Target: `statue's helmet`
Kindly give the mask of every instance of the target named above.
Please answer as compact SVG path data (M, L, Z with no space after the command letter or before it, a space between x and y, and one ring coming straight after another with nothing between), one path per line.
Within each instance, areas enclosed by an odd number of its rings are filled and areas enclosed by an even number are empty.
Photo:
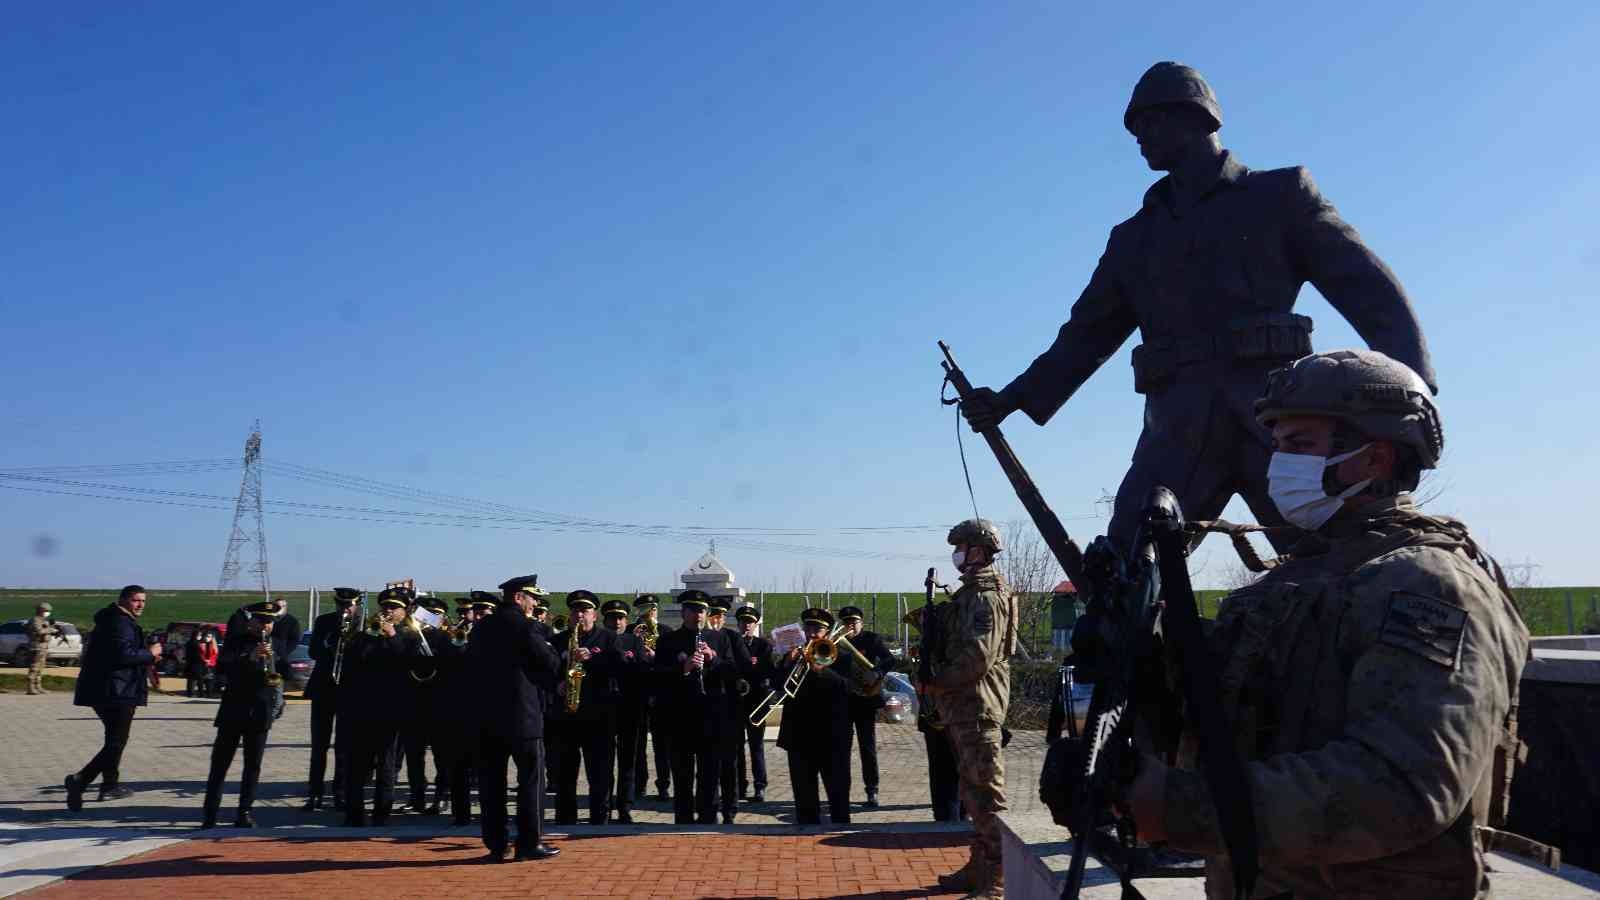
M998 553L1003 549L999 533L992 523L984 518L964 520L953 527L948 534L947 543L953 546L987 546L992 553Z
M1177 62L1163 61L1155 64L1143 74L1135 86L1124 116L1125 127L1131 131L1133 115L1142 110L1162 105L1183 104L1194 106L1209 116L1211 132L1219 130L1222 124L1221 110L1215 95L1203 76L1194 68Z
M1378 351L1346 349L1305 356L1269 374L1266 392L1254 405L1257 422L1270 429L1280 417L1298 415L1322 416L1337 419L1369 438L1388 440L1413 448L1422 469L1436 468L1444 446L1441 416L1427 385L1412 368Z

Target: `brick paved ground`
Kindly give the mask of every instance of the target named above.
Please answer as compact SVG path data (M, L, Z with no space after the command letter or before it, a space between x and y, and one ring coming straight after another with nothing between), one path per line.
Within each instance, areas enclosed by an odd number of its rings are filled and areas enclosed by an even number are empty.
M957 896L939 892L937 876L957 869L966 859L965 837L954 832L783 835L723 834L710 843L702 836L655 834L577 837L562 841L560 857L535 863L484 865L476 861L483 849L472 839L457 837L370 839L241 838L193 840L88 871L26 894L30 898L170 898L186 895L226 898L302 896L384 897L393 900L447 896L507 897L776 898Z
M968 831L930 822L923 737L911 726L879 726L882 809L865 811L858 759L852 760L853 827L867 830L843 834L796 828L784 754L768 743L769 785L766 803L741 805L737 825L708 827L689 837L671 823L671 805L648 800L635 807L636 826L576 827L558 839L565 852L557 861L504 867L470 867L457 864L479 854L475 828L450 828L447 819L397 815L390 828L353 832L338 828L338 812L301 813L308 752L309 705L294 701L271 734L255 816L261 827L246 839L196 833L214 728L215 701L156 695L137 715L123 765L123 782L137 793L126 800L97 804L91 790L83 813L66 811L61 778L82 765L100 745L101 727L91 710L74 707L67 692L42 697L0 692L5 753L0 754L0 895L73 871L53 848L93 847L101 856L75 865L92 865L152 846L152 841L194 838L108 868L94 869L71 878L79 896L137 896L165 879L164 897L174 896L169 876L182 870L226 877L306 871L309 878L361 876L354 896L371 896L380 880L385 894L438 893L429 883L439 877L482 879L487 886L522 884L524 893L537 872L558 872L567 893L541 895L579 897L578 867L638 873L636 882L614 886L625 897L638 884L641 896L850 896L883 892L893 896L922 896L935 885L934 874L955 870L965 860ZM1042 734L1020 732L1006 754L1012 808L1038 808L1036 781L1043 755ZM665 873L705 869L682 860L711 856L738 862L738 879L712 882ZM233 815L240 761L235 762L224 797L223 822ZM258 889L249 883L219 891L215 879L207 877L201 890L210 895L247 894ZM770 881L776 872L792 872L793 884Z

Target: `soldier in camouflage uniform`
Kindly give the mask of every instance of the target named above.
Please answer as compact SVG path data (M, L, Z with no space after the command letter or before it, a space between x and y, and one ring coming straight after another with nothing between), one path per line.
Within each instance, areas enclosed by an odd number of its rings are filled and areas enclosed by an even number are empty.
M62 633L59 627L50 621L52 606L46 602L40 602L36 609L36 615L29 620L28 631L30 642L30 660L26 693L31 695L48 693L41 685L47 662L49 643L52 637L59 637Z
M948 887L968 888L974 897L1003 895L999 815L1006 807L1001 729L1007 714L1010 685L1009 659L1016 646L1016 614L1014 600L992 561L1002 548L998 532L988 520L976 519L957 524L947 535L963 585L949 603L935 607L945 617L943 632L947 637L935 661L934 678L925 689L934 698L938 719L949 736L958 758L961 799L974 827L971 858L963 869L940 880Z
M1212 637L1223 706L1246 764L1262 868L1255 895L1307 898L1484 897L1490 895L1477 826L1499 824L1508 785L1518 683L1529 651L1529 635L1497 565L1477 547L1463 523L1419 512L1410 497L1423 470L1435 467L1444 442L1440 420L1424 381L1413 370L1377 352L1345 350L1305 357L1273 374L1255 412L1275 438L1268 487L1285 519L1302 529L1286 562L1223 601ZM1208 897L1232 897L1233 887L1214 804L1199 773L1146 757L1127 800L1142 837L1208 856Z

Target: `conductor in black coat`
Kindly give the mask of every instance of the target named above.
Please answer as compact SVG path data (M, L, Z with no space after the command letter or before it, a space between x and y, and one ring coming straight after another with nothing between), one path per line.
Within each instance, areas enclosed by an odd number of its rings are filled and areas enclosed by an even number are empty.
M733 690L737 671L730 661L734 650L726 632L704 628L710 597L702 591L691 589L679 594L683 620L682 627L659 635L654 666L658 681L658 714L664 716L671 730L675 824L715 824L721 747L727 720L724 704Z
M468 676L474 686L474 715L482 837L487 850L485 862L502 863L508 842L506 807L507 763L516 763L517 821L516 860L538 860L556 855L559 850L544 843L541 834L544 801L543 766L544 707L559 670L559 657L533 626L528 614L535 601L536 575L511 579L501 585L502 599L495 612L473 625L466 653Z
M303 809L313 811L321 808L324 796L327 755L334 736L338 686L332 678L340 642L355 615L356 603L363 592L352 588L335 588L336 610L319 616L314 620L309 652L315 664L303 695L311 701L311 750L307 800ZM334 753L333 795L342 807L349 750L348 746L335 746Z
M247 606L248 623L237 641L231 642L231 651L219 654L218 667L226 670L228 677L214 723L217 730L206 787L202 829L216 827L223 781L238 749L243 745L244 759L235 827L254 828L252 812L267 737L276 715L281 676L277 673L271 641L275 617L275 606L270 600Z
M749 721L749 714L771 690L776 678L771 642L760 634L761 613L755 606L744 605L735 612L751 662L752 675L748 677L749 688L739 706L741 717L735 724L741 731L748 749L749 763L747 768L744 748L736 748L740 798L750 797L755 802L764 802L764 792L768 783L765 755L765 740L766 724L752 725ZM753 798L749 791L753 783L754 791Z
M553 647L561 657L561 676L558 681L555 716L559 746L555 823L575 824L577 820L577 785L580 757L589 788L589 825L604 825L608 820L608 807L613 783L612 766L615 749L616 708L619 697L618 674L620 660L615 644L617 634L597 625L597 596L586 590L575 590L566 597L570 623L567 629L555 635ZM574 711L568 673L581 665L582 672Z
M777 743L787 754L796 809L796 824L821 824L818 784L819 777L829 803L831 823L849 823L849 800L850 773L849 760L850 732L846 693L854 660L848 653L841 653L830 667L813 663L792 700L785 702ZM826 610L814 607L801 614L808 642L824 635L834 626L833 615ZM804 664L803 648L794 648L786 658L788 664Z
M851 724L859 749L867 808L878 808L879 770L876 746L876 724L878 711L884 707L885 701L881 693L863 697L851 692L847 702ZM873 632L864 630L862 609L854 606L845 606L839 610L839 620L847 627L843 635L860 654L870 661L878 679L884 678L895 660L881 638ZM851 658L854 664L859 665L861 661Z

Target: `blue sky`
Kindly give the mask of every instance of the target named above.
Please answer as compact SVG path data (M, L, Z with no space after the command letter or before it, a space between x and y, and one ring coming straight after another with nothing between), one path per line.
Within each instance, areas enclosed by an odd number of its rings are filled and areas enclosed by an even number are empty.
M589 520L726 528L723 555L746 585L788 591L809 568L813 586L914 589L926 564L947 559L939 530L842 534L833 528L948 524L969 514L949 410L937 406L937 338L948 340L976 382L1003 384L1048 344L1105 243L1153 179L1119 122L1134 80L1154 60L1183 59L1208 75L1224 107L1223 142L1257 169L1301 163L1402 279L1418 308L1440 376L1449 443L1433 509L1462 516L1504 562L1532 562L1543 584L1600 583L1587 531L1597 504L1594 354L1600 177L1593 168L1600 13L1586 3L1388 5L1235 6L838 4L440 5L404 14L388 3L303 8L15 10L0 40L7 215L0 218L6 340L0 469L237 457L253 418L262 419L267 459ZM284 587L416 577L421 584L463 589L533 570L558 586L659 589L701 549L696 538L644 538L592 530L430 527L285 516L268 509L274 584ZM212 586L232 512L0 490L0 584ZM1095 499L1118 484L1141 422L1128 362L1129 342L1046 429L1011 419L1012 443L1076 536L1104 529ZM402 501L267 474L269 499L397 510ZM968 436L980 509L996 520L1023 516L987 450ZM122 484L223 496L238 492L237 469L123 479ZM766 540L895 556L871 559L727 545L737 528L804 530ZM1358 341L1309 286L1300 297L1323 349ZM1225 560L1203 549L1200 582L1223 576Z

